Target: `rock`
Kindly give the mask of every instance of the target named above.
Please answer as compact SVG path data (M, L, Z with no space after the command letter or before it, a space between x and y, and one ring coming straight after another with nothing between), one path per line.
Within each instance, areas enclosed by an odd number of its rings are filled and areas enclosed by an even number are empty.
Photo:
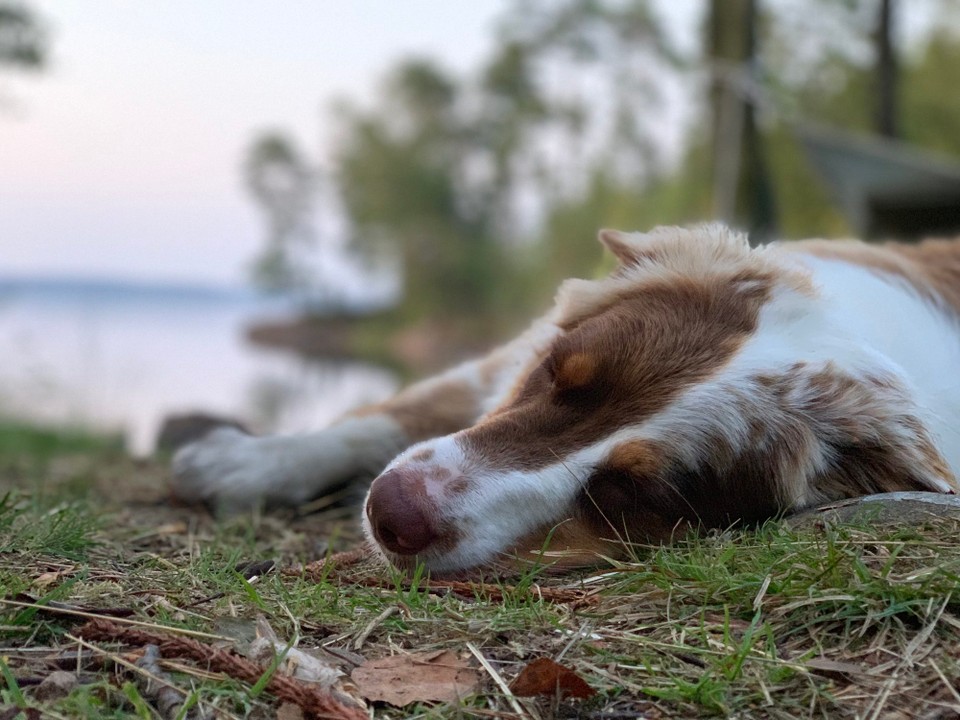
M249 434L249 430L238 420L204 413L190 413L186 414L172 415L165 418L156 443L157 451L173 452L182 446L198 440L214 429L226 426L238 429Z
M917 526L923 523L943 519L960 520L960 496L930 492L895 492L871 495L834 502L803 511L787 518L786 522L791 526L797 528L807 527L816 523L862 523L870 525Z
M34 695L37 700L44 702L54 701L67 696L78 684L75 674L64 671L55 671L48 676L35 688Z

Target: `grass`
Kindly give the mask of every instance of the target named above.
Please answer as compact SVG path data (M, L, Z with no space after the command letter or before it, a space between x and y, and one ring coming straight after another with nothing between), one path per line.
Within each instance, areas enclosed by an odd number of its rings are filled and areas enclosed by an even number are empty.
M181 629L232 638L239 648L252 638L256 616L266 617L284 643L299 636L299 649L339 648L340 655L376 658L401 652L450 648L477 666L467 644L479 650L494 673L508 682L533 658L547 656L569 666L599 692L591 700L510 699L486 671L480 693L458 705L377 706L377 717L500 717L585 718L871 718L954 717L960 706L960 520L932 516L920 522L841 524L817 521L793 526L784 522L686 540L670 547L635 547L632 560L585 574L554 577L535 573L510 581L514 588L498 599L426 592L423 577L407 585L402 577L369 563L359 565L349 577L382 578L378 587L344 580L334 572L319 580L271 571L252 580L242 572L248 564L271 559L280 567L313 561L356 544L355 508L337 508L302 516L293 511L216 520L202 511L173 507L166 501L164 464L128 460L114 441L0 424L0 716L13 707L39 709L55 718L157 718L157 704L129 647L100 643L78 656L75 632L87 618L61 611L127 610L131 619L161 629ZM205 713L228 717L277 718L277 700L261 687L226 678L189 663L164 663L170 682ZM67 668L79 682L62 698L39 700L37 686L57 668ZM537 587L581 588L596 593L596 602L579 607L544 601Z

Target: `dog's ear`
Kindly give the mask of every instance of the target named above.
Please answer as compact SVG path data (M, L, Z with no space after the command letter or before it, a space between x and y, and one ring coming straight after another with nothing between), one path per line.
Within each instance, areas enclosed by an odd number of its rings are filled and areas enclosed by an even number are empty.
M671 256L679 256L687 260L688 253L681 252L682 248L691 243L706 246L705 257L715 257L732 252L740 254L749 248L746 236L732 231L727 227L718 223L708 223L687 227L665 226L656 227L648 232L625 232L609 229L599 230L598 241L616 257L622 267L628 267L646 262L659 262Z
M939 449L930 430L921 419L923 415L911 400L911 395L895 377L866 374L854 378L828 365L815 371L801 370L799 379L779 388L780 397L792 402L792 412L798 417L806 417L817 448L807 474L806 487L802 495L810 501L825 501L882 492L915 491L954 493L958 488L957 479Z
M642 242L643 235L635 233L633 234L611 229L601 229L598 234L598 241L615 256L621 265L628 266L637 264L644 259L651 259L653 255L649 247L645 247L646 243Z
M869 494L904 491L955 493L958 487L957 479L943 456L932 441L928 432L915 417L905 416L893 421L894 427L882 437L872 437L859 434L836 439L830 447L831 461L810 478L811 497L827 501Z

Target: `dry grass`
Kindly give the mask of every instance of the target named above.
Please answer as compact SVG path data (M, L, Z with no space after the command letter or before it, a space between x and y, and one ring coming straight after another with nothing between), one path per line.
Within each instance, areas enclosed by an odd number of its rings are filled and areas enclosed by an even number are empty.
M242 648L252 637L254 618L264 615L279 633L349 671L358 661L403 652L450 648L479 668L485 679L480 693L457 706L376 707L377 717L693 718L711 715L750 718L948 718L960 714L960 538L956 517L934 518L908 526L832 526L818 522L797 530L778 524L687 541L671 548L636 547L634 561L579 576L551 577L534 573L505 585L490 576L471 588L429 587L424 577L408 581L368 561L312 573L268 572L257 562L271 560L280 568L319 561L332 552L356 547L355 510L335 505L309 515L292 512L216 520L200 510L170 507L165 501L163 463L134 463L100 441L36 433L8 443L12 429L0 427L0 490L10 491L0 508L0 717L14 707L41 709L51 717L159 717L158 702L143 683L142 647L81 639L82 623L106 611L149 632L184 633L213 648ZM176 711L185 717L277 717L278 700L260 683L237 680L194 661L166 657L159 667L186 704ZM547 656L573 669L599 692L591 700L517 699L507 686L528 661ZM63 698L40 700L37 687L59 667L79 680Z

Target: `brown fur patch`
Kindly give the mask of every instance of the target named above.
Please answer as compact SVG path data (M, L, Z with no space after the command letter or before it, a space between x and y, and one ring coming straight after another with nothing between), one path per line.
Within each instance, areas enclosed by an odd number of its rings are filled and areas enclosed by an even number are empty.
M583 387L589 384L595 375L599 364L597 358L585 352L576 352L563 359L555 372L554 381L558 388L569 390Z
M598 533L597 529L580 517L571 517L552 527L539 529L529 534L515 544L507 554L515 558L521 566L536 562L550 565L557 570L561 570L598 564L602 557L619 557L623 555L623 547L612 532Z
M462 476L444 486L444 493L449 496L453 496L460 495L466 492L470 489L471 485L470 481L466 478Z
M765 274L752 275L740 269L735 277L721 275L697 280L677 278L651 280L588 316L580 315L552 345L546 360L526 377L519 390L505 405L459 436L466 455L486 467L531 470L551 464L624 426L642 421L666 406L680 391L718 371L734 354L756 327L759 312L773 284ZM558 384L550 369L563 368L571 356L587 355L594 365L589 373L582 372L581 360L574 361L576 385Z
M583 514L599 532L615 533L633 542L660 542L667 541L691 528L724 528L739 522L756 522L776 515L780 508L777 492L776 475L778 469L765 452L750 448L736 458L721 442L711 443L703 449L706 461L697 467L687 467L670 456L666 449L646 441L635 441L612 455L609 461L596 469L578 503Z
M826 259L840 260L862 266L882 274L898 277L905 281L922 297L941 304L955 313L960 314L960 239L949 240L931 239L915 245L892 243L874 245L856 241L832 241L818 240L793 243L785 247Z
M607 460L608 464L616 468L629 469L633 472L646 475L656 473L664 463L663 453L652 443L648 441L632 441L618 445L610 454Z
M396 420L409 440L415 442L451 434L471 425L479 414L479 401L475 389L466 382L452 380L434 382L427 386L415 385L382 404L365 407L351 414L359 417L377 414L387 414Z
M442 466L431 466L425 469L426 475L430 482L437 484L443 484L453 476L452 471Z
M422 462L426 462L432 459L435 454L435 450L432 448L423 448L412 455L410 458L413 461Z

